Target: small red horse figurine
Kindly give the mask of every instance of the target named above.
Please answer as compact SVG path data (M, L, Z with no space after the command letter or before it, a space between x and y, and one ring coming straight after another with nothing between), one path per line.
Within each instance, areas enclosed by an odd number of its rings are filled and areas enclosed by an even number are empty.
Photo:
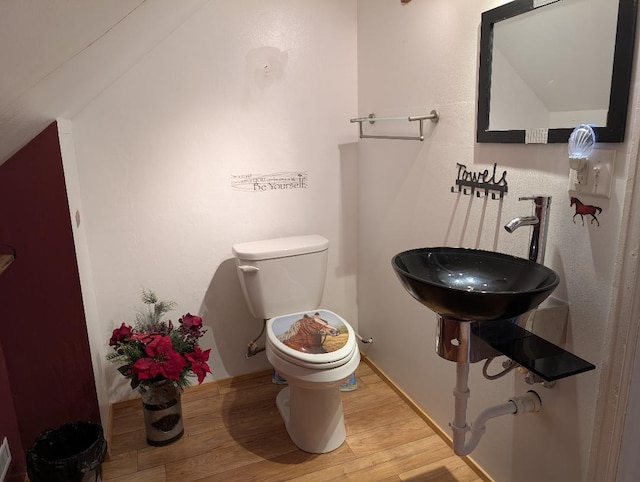
M575 197L571 197L570 203L571 207L575 205L575 213L572 219L575 224L575 218L577 215L581 215L583 227L584 225L584 215L590 215L592 218L590 223L596 222L598 226L600 226L599 222L595 214L600 214L603 209L597 206L583 204L579 199Z

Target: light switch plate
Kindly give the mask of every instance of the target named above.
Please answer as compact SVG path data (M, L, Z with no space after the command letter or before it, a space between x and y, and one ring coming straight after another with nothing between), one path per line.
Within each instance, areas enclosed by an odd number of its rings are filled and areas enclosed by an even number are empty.
M586 178L582 184L578 183L578 177L576 171L572 169L569 170L569 183L568 190L571 195L576 195L583 194L610 199L611 188L614 172L616 151L612 149L599 149L594 149L587 162L585 176Z

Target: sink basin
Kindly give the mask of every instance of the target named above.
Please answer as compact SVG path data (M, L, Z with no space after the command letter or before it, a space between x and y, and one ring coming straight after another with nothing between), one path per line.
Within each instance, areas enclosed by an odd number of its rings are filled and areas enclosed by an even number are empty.
M393 257L392 265L401 282L405 288L414 298L442 316L462 321L484 321L508 319L522 314L534 308L548 297L558 285L559 277L554 271L542 265L526 259L489 251L460 248L440 247L428 247L405 251Z

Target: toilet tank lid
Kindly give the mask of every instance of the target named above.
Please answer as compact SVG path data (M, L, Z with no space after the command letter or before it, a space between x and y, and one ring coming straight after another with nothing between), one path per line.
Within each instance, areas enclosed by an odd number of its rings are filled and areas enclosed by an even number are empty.
M303 235L299 236L286 237L249 242L236 244L232 246L233 253L236 258L248 260L262 260L306 254L323 251L329 248L329 240L319 235Z

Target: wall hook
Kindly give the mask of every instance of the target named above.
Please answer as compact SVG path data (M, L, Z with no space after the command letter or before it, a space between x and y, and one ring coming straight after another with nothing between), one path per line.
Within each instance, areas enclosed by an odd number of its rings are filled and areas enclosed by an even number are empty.
M507 171L503 171L502 175L498 178L496 177L497 163L495 163L491 172L486 169L480 172L474 172L467 170L467 166L463 164L457 163L458 172L455 184L457 187L457 192L461 192L466 195L475 193L477 197L481 197L481 191L484 191L485 197L491 194L491 199L502 199L504 194L508 192L508 184L506 179ZM456 188L452 185L451 190L452 194L456 192ZM470 187L470 192L466 189Z

